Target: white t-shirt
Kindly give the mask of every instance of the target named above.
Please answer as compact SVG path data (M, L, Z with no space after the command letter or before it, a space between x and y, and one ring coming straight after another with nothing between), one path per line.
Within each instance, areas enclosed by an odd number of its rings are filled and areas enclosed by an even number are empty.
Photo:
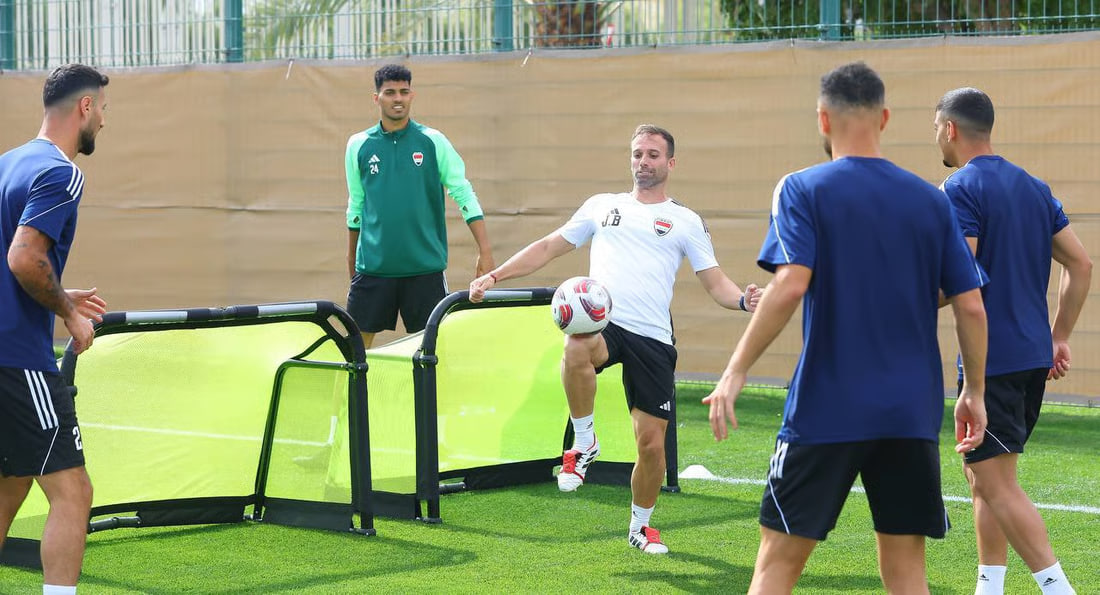
M670 199L658 204L645 204L638 201L629 193L605 193L590 197L558 232L577 248L592 240L589 275L606 286L612 299L611 321L624 329L672 345L672 330L670 309L676 272L686 255L695 272L718 266L709 234L702 220L696 213Z

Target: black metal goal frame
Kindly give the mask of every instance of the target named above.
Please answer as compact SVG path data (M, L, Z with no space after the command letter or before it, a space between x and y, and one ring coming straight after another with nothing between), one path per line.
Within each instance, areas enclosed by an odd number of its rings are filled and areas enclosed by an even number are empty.
M242 522L248 520L291 526L347 531L365 535L375 535L371 484L365 348L359 329L346 311L329 301L307 301L192 309L107 312L95 327L96 336L126 333L255 325L291 321L314 323L325 333L306 349L282 363L275 373L257 470L254 494L248 496L192 498L108 504L91 508L91 518L136 511L138 516L114 517L90 521L88 533L121 527L156 526ZM265 492L283 379L287 371L294 368L342 369L352 377L348 389L349 435L352 495L350 504L309 501L268 497ZM39 540L9 537L0 551L0 564L39 567ZM345 362L321 362L304 359L328 340L334 341ZM77 361L71 340L62 359L61 374L75 396L77 391L74 383ZM253 507L252 515L244 513L248 505ZM353 519L356 512L359 516L358 527Z
M475 303L469 301L469 291L452 292L434 308L428 320L420 347L412 358L415 397L416 469L415 513L417 518L430 523L441 522L439 495L460 490L490 488L553 481L552 468L561 463L561 457L453 470L441 473L439 467L436 367L439 362L436 350L440 324L447 315L463 310L500 307L549 305L556 289L551 287L488 290L483 301ZM596 461L590 468L586 480L598 484L629 485L633 463ZM665 435L666 467L666 483L662 490L679 492L676 421L674 409ZM573 436L572 426L566 418L563 439L563 450L570 447ZM462 479L463 481L444 483L440 481Z

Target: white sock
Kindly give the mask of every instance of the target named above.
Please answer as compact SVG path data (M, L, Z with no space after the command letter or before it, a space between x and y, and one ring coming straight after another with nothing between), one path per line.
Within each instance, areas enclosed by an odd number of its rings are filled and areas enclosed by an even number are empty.
M975 595L1003 595L1006 566L986 565L978 565L978 577Z
M572 448L576 450L585 451L591 448L595 440L594 429L594 413L581 418L570 418L572 423L575 435Z
M75 595L77 591L75 586L63 586L43 584L43 595Z
M640 507L632 503L631 508L631 519L629 529L630 534L640 531L645 526L649 526L650 519L655 507L645 508Z
M1033 573L1033 576L1043 593L1049 595L1075 595L1076 593L1070 584L1059 563L1055 564L1038 572Z

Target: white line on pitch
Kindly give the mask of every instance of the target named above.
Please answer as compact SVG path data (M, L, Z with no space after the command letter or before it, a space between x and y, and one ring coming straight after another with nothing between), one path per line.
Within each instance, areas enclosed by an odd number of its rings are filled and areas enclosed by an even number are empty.
M261 437L222 434L160 428L150 428L90 423L80 423L82 427L112 430L194 437L256 442L262 441ZM321 442L290 439L276 439L275 442L279 443L318 447L328 446L328 444Z
M697 479L715 481L729 484L744 485L753 485L764 486L767 482L756 479L719 477L715 475L701 465L690 465L677 476L681 479ZM1037 508L1042 509L1093 514L1100 515L1100 507L1077 505L1033 503ZM971 503L971 499L967 497L951 496L943 496L944 501ZM857 486L852 486L851 491L859 493L865 493L864 488Z
M255 436L245 436L170 429L164 428L151 428L92 423L81 423L81 427L111 430L204 438L232 440L250 442L260 442L263 438ZM496 458L457 454L453 454L448 457L453 460L500 464L517 462L510 459ZM282 444L291 444L318 448L332 446L332 442L322 442L291 439L281 439L277 438L274 442ZM414 455L415 451L411 449L403 449L372 447L372 451L377 453ZM334 434L330 427L330 435Z

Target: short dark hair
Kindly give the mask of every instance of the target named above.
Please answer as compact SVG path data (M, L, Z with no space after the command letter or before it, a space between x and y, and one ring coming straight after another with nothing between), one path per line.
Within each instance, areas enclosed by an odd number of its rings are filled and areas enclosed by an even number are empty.
M670 159L675 153L675 142L671 133L665 129L651 124L642 124L636 128L631 138L632 141L639 136L644 135L655 135L660 136L666 141L668 148L667 155Z
M965 87L949 91L937 102L936 111L942 113L946 118L955 122L957 127L963 132L969 134L988 137L992 130L995 116L994 107L991 100L985 92L972 87Z
M97 91L103 87L108 86L109 78L90 66L74 63L57 67L48 77L43 87L43 104L45 108L50 108L68 99L78 93L93 90Z
M840 109L855 108L879 108L885 105L885 86L879 75L864 62L854 62L840 66L821 77L820 93L821 99L829 106Z
M412 79L412 74L410 70L404 66L397 64L387 64L378 69L374 75L374 79L376 91L379 91L384 83L390 81L406 82L411 85Z

